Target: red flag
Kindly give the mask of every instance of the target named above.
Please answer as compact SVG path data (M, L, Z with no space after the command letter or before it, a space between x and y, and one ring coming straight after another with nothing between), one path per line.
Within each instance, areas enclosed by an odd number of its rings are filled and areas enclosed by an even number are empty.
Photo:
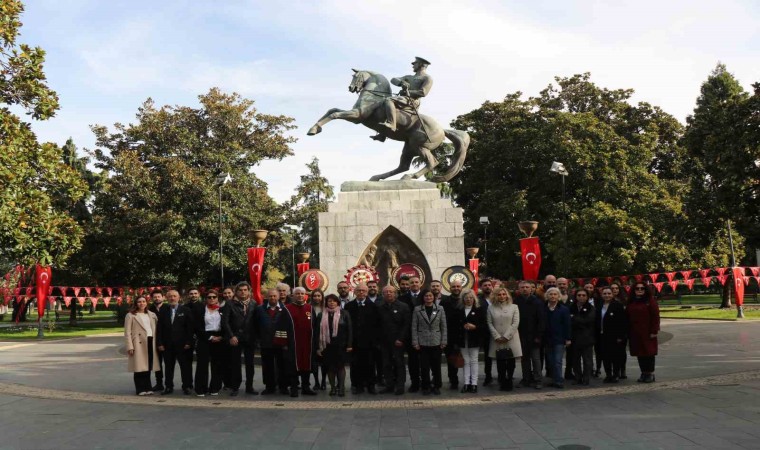
M539 272L542 260L539 239L538 237L531 237L520 239L520 244L522 261L523 275L523 279L528 280L538 280Z
M726 282L728 277L727 275L720 275L716 277L718 278L718 279L721 284L721 285L725 285Z
M644 275L642 274L637 274L633 276L638 284L639 283L643 281L644 277Z
M753 277L748 276L744 276L743 278L745 286L748 286L751 278Z
M689 290L693 290L693 286L696 280L692 278L693 279L688 279L684 281Z
M680 271L680 273L685 281L689 279L692 272L692 270L686 270L684 271Z
M68 307L70 306L72 299L72 297L68 296L64 296L63 299L65 306Z
M760 267L749 267L750 270L753 276L758 277L756 276L760 276Z
M45 306L48 294L52 276L52 271L50 266L42 266L38 264L36 266L36 293L38 309L38 320L40 320L44 314Z
M701 269L698 271L700 274L701 278L709 277L708 276L708 275L711 271L713 269Z
M591 278L590 283L595 286L596 286L598 282L598 278L594 277L595 278Z
M727 268L717 268L713 269L718 273L718 275L722 276L726 272Z
M86 299L85 297L77 297L77 302L79 303L80 307L83 307L85 303Z
M612 283L614 279L613 277L609 276L610 277L606 277L606 282L607 280L608 285L612 284Z
M305 262L303 263L298 263L297 266L297 272L299 277L305 272L309 270L310 266L309 262Z
M111 287L104 288L106 289L107 296L112 296L112 293L113 291Z
M622 287L625 289L626 293L630 293L630 292L632 288L632 286L627 284Z
M658 273L650 273L648 275L653 283L656 281L660 274Z
M662 292L661 291L664 285L664 282L655 282L654 285L658 292Z
M675 277L676 273L677 272L666 272L665 274L669 282L672 282Z
M479 259L474 258L469 260L469 268L471 272L472 272L474 276L474 280L473 291L477 296L477 291L479 283Z
M90 297L90 301L92 302L92 306L93 310L96 310L98 301L98 298Z
M111 297L103 297L103 302L106 308L108 308L111 300Z
M622 284L628 284L629 278L629 276L623 275L621 276L619 276L619 278Z
M84 289L86 293L86 294L88 298L91 294L91 289L93 288L89 287L84 287Z
M582 287L584 284L584 278L578 278L577 281L579 287Z
M96 293L98 297L102 297L103 291L101 287L97 287L96 289Z
M257 247L253 248L248 248L248 271L252 289L252 295L255 301L259 304L263 304L263 298L261 292L261 285L265 252L267 250L263 247Z
M677 281L672 281L668 282L668 284L671 288L674 294L675 292L676 294L676 290L679 282Z
M732 269L734 280L734 296L736 305L740 307L743 305L744 293L745 289L744 280L744 269L741 267L735 267Z
M710 283L711 283L712 277L710 276L706 276L708 277L702 277L701 280L703 284L705 287L709 287Z

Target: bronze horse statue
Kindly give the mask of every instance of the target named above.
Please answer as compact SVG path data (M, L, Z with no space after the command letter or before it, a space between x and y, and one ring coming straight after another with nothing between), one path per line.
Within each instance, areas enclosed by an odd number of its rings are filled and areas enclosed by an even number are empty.
M311 127L307 134L311 136L320 133L324 125L334 119L341 119L373 129L379 133L374 139L383 141L387 138L405 143L398 167L388 172L372 176L369 181L378 181L409 170L414 156L421 156L425 162L425 167L415 173L404 175L401 179L415 179L432 172L431 182L445 182L453 178L462 168L470 141L469 135L463 131L451 129L444 130L433 118L425 115L398 110L397 127L395 132L382 125L385 120L385 111L382 106L385 100L392 96L391 85L385 76L375 72L353 69L354 75L349 86L349 92L360 94L352 110L331 109ZM444 138L448 138L454 145L454 152L451 165L445 173L437 174L433 170L439 163L431 152L443 144Z

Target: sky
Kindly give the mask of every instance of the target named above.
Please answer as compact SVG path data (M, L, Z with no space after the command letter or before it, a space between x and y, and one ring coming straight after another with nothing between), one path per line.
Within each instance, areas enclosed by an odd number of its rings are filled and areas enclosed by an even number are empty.
M372 70L391 77L409 74L414 55L431 61L428 71L435 83L419 109L443 125L489 101L499 101L516 90L533 97L556 77L591 72L592 81L605 88L634 88L633 102L644 101L657 105L683 122L693 110L700 86L718 62L723 62L747 89L760 78L760 3L755 0L627 1L562 0L506 1L502 0L434 1L357 0L293 1L101 0L27 0L19 42L42 47L47 53L45 69L51 87L59 93L61 109L53 120L32 124L40 140L62 144L71 136L79 148L94 149L95 140L89 126L133 122L138 108L149 96L158 104L197 106L197 97L215 87L253 99L259 112L292 116L298 128L292 131L294 156L278 161L266 161L252 170L269 184L270 195L282 202L291 196L312 157L317 156L323 173L337 190L343 181L363 180L396 167L403 143L371 141L369 129L343 121L330 122L318 136L305 135L310 126L330 108L350 109L357 97L347 91L353 68Z

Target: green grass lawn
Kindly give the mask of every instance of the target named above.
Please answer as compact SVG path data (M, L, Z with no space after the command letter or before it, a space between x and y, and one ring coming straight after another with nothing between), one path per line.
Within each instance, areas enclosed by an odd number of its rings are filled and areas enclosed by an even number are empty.
M123 327L116 324L94 324L90 325L84 324L74 327L59 323L51 332L48 327L44 327L45 340L49 340L71 338L102 334L117 333L123 333ZM17 327L7 328L0 328L0 341L17 340L37 340L37 324L27 323Z
M659 305L721 305L721 297L717 294L696 294L694 295L683 295L680 300L680 302L676 299L659 300ZM745 304L759 304L753 297L753 295L747 295L745 298Z
M707 307L683 309L676 307L660 307L660 314L662 318L696 319L713 320L737 320L737 311L735 307L730 309L708 308ZM744 309L745 320L760 320L760 309Z

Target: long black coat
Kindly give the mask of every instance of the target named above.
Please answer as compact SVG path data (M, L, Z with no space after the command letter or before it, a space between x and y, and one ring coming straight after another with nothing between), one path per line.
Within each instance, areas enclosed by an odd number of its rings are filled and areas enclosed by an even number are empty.
M379 343L383 345L393 345L397 339L405 344L409 343L410 338L411 320L411 316L408 306L404 303L397 300L391 303L385 302L379 303L378 310L379 310L381 330Z
M232 337L236 337L242 343L251 344L257 336L251 335L250 331L253 314L257 305L253 302L249 303L247 310L245 313L243 303L233 300L226 303L224 309L227 313L222 325L225 339L228 343Z
M462 348L465 348L465 338L467 338L467 347L480 347L484 339L484 330L487 330L486 313L484 309L480 307L473 307L467 316L464 308L455 308L452 312L453 319L451 322L454 330L449 329L449 335L454 338L454 344ZM472 324L476 326L476 330L465 330L464 325L468 323ZM446 313L448 318L448 311Z
M349 312L354 331L353 336L353 349L363 349L372 348L377 345L379 341L380 321L380 316L378 306L371 302L365 299L364 306L359 306L358 300L354 299L346 305L344 309Z
M459 296L448 295L450 296L443 296L440 302L440 306L444 308L447 320L447 325L448 341L451 347L459 345L457 339L457 330L453 329L457 326L456 319L456 310L458 306Z
M599 303L595 310L595 331L598 339L608 342L620 340L626 340L628 336L628 320L624 305L617 300L612 300L608 306L606 313L602 319L602 308L603 304Z
M193 342L194 327L191 309L181 304L177 306L173 323L171 319L171 313L172 309L170 305L161 308L157 316L157 334L156 338L157 346L179 350L183 349L185 345L192 346Z
M253 317L249 324L249 336L254 336L258 342L261 349L269 349L274 346L273 342L277 324L285 306L280 303L277 304L275 313L273 317L270 316L268 310L268 302L258 306L254 310Z
M573 303L570 307L571 325L571 337L572 345L576 348L583 348L594 344L595 340L595 324L596 314L593 306L587 302L581 308L577 303Z
M536 346L535 338L542 338L545 332L546 324L545 305L543 301L532 295L527 297L517 295L512 302L518 306L520 317L520 321L518 329L521 342L524 348L530 348L527 346Z

